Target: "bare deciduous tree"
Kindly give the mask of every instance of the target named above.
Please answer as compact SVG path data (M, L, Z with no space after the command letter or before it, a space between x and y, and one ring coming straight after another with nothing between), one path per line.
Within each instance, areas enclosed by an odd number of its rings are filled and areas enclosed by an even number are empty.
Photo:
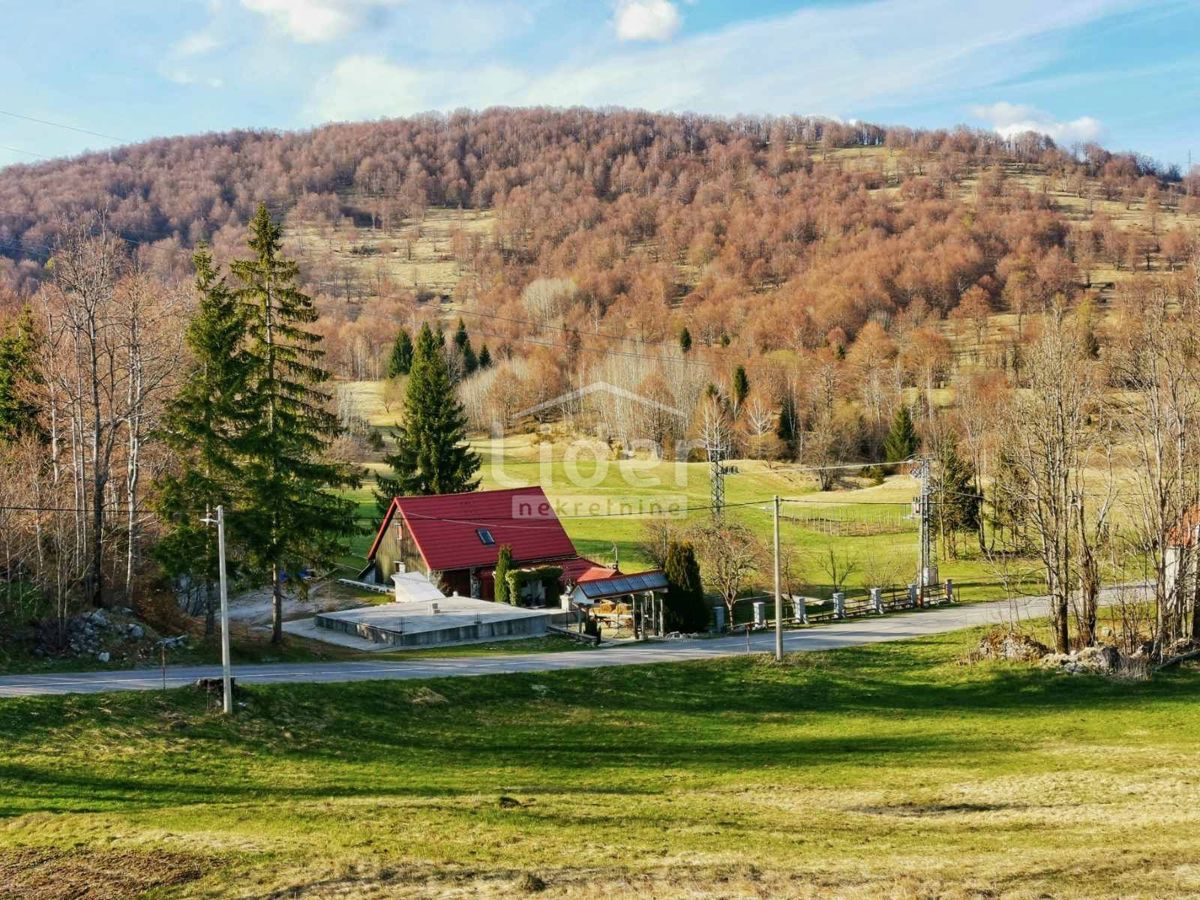
M1083 483L1083 472L1098 436L1090 421L1099 408L1102 384L1095 365L1089 357L1080 336L1059 307L1046 316L1040 336L1028 347L1024 368L1025 382L1016 394L1008 412L1006 453L1013 469L1019 473L1029 492L1028 516L1036 538L1049 597L1055 649L1065 653L1070 647L1069 618L1073 586L1077 585L1079 537L1096 519Z

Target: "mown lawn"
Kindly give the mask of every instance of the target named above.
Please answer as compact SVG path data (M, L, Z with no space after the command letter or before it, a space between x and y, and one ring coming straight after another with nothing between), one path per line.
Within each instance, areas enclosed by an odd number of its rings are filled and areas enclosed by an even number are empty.
M790 658L782 666L758 655L718 662L404 683L253 687L234 722L223 720L194 692L11 700L0 704L0 896L288 896L507 895L543 887L551 896L1195 896L1200 890L1200 671L1182 671L1138 684L1053 675L1017 665L958 663L977 634L958 635Z

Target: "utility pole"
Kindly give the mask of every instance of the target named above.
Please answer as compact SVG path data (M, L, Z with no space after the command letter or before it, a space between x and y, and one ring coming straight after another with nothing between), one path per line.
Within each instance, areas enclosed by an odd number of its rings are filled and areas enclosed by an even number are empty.
M711 514L714 522L721 521L725 504L725 493L724 476L738 472L735 467L725 465L724 461L728 446L727 427L724 409L718 399L713 396L705 408L705 417L702 435L710 467Z
M206 525L216 525L218 537L218 556L221 633L221 647L223 690L223 711L227 716L233 713L229 615L225 551L224 506L217 505L215 518L208 516L201 520Z
M773 535L774 557L774 588L775 610L775 659L780 662L783 657L783 608L781 588L780 510L781 504L781 498L776 494L773 501Z
M722 518L725 502L725 486L724 479L726 475L737 474L737 467L724 465L724 446L720 443L708 445L708 453L710 465L710 479L712 516L716 521Z
M920 493L916 500L919 525L919 545L917 581L919 590L919 598L923 604L926 588L937 581L933 575L932 546L931 462L928 458L918 459L916 473L920 482Z

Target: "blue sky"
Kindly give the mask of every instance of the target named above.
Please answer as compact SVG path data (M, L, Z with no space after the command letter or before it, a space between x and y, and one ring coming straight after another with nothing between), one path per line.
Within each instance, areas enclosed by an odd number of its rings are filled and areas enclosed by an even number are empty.
M812 114L925 127L967 124L1008 133L1032 127L1064 143L1089 140L1185 166L1192 150L1200 160L1200 7L1198 0L756 0L152 0L0 0L6 50L0 63L0 166L161 136L245 127L300 128L326 122L487 105L611 105L718 113ZM14 114L85 130L91 134L18 118Z

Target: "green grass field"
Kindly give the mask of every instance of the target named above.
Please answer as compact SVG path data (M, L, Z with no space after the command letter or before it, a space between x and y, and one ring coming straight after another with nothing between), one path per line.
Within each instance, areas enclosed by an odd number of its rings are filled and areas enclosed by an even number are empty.
M581 555L611 565L615 550L627 571L651 566L644 547L647 525L661 509L676 524L702 525L709 520L710 480L708 464L643 459L623 460L607 458L603 445L583 450L561 437L553 440L537 435L514 435L501 439L477 439L473 445L481 456L483 489L541 484ZM748 525L767 543L771 536L770 500L776 494L801 501L785 504L781 539L802 592L827 598L832 592L827 563L829 550L854 569L847 584L852 588L907 584L916 572L917 524L910 519L911 501L919 490L915 478L897 474L876 487L861 479L848 478L843 489L820 494L811 475L799 466L755 460L738 460L738 473L726 478L727 517ZM972 553L970 535L960 542L964 558L942 560L941 576L956 581L965 600L988 599L1004 596L997 574L987 561ZM372 478L383 467L373 460L366 465L369 477L353 496L362 528L342 562L347 570L361 568L379 520ZM364 417L375 426L386 425L380 402L381 382L356 382L348 387ZM1037 594L1036 567L1030 562L1018 580L1022 590ZM771 579L764 571L752 587L764 588Z
M543 887L550 896L1168 897L1200 894L1200 670L1182 670L1143 684L1054 675L1012 664L960 665L974 633L789 658L780 666L759 655L718 662L401 683L253 687L234 721L224 721L197 692L8 700L0 704L0 897L278 897L507 896Z

